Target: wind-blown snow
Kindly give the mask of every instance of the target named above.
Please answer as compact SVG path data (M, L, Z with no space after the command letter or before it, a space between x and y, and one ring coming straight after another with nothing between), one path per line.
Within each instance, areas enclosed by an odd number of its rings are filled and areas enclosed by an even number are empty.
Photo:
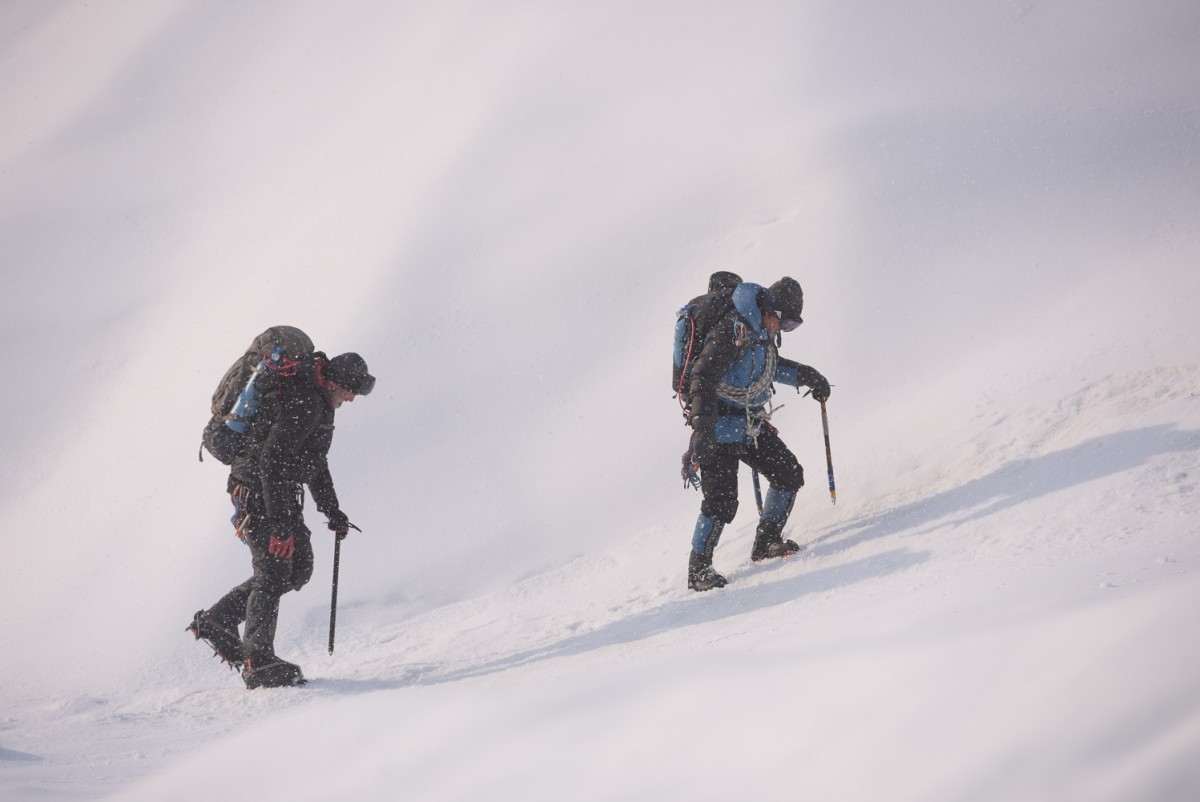
M0 8L0 337L8 362L0 469L0 799L535 799L1190 800L1200 795L1200 640L1193 620L1200 598L1200 270L1200 9L1188 2L664 3L10 2ZM182 631L192 615L249 574L247 554L231 535L221 465L193 461L214 383L259 330L280 322L304 327L326 352L360 351L380 380L375 393L341 410L331 463L343 506L364 531L343 544L336 655L326 655L332 541L318 531L315 580L284 600L277 646L312 678L306 689L249 692ZM776 565L749 562L755 510L747 476L740 513L715 554L731 585L702 595L684 589L685 557L700 498L677 478L686 433L666 382L673 314L719 268L764 283L792 274L806 289L805 326L784 338L783 354L820 368L835 385L829 411L839 504L829 504L818 406L784 392L775 422L808 471L789 531L807 550Z

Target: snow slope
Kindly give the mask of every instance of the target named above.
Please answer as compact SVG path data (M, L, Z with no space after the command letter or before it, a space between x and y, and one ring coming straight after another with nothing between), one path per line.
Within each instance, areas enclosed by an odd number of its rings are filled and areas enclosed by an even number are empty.
M1199 12L1188 2L822 3L273 3L12 3L0 10L0 240L4 274L0 330L13 382L0 399L0 602L0 799L496 799L796 798L934 800L1185 800L1200 793L1200 641L1191 618L1200 597L1198 534L1200 165ZM303 326L327 352L360 351L380 379L377 393L342 410L331 463L345 509L365 531L344 544L337 654L325 654L331 544L319 534L315 581L285 601L277 645L313 678L307 689L250 693L181 632L191 613L246 577L245 551L229 536L221 466L191 461L215 379L261 328L281 322ZM827 500L819 410L809 399L787 396L775 420L809 472L789 528L807 551L775 566L748 562L754 523L749 490L715 557L731 586L701 596L683 589L685 554L699 499L676 478L686 433L665 384L672 312L721 267L765 283L790 273L806 288L806 322L782 351L827 373L839 504Z

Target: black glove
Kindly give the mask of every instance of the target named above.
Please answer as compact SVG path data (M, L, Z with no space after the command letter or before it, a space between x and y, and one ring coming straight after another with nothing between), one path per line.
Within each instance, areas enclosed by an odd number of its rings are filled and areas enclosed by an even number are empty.
M812 397L818 402L823 403L829 399L831 392L831 387L827 379L819 374L809 382Z
M334 509L326 512L328 528L336 534L337 540L341 540L346 537L351 526L348 516L339 509Z

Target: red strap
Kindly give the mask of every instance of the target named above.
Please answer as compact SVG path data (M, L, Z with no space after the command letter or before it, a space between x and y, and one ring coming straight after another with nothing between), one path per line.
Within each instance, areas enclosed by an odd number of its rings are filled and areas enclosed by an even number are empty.
M680 404L681 410L686 410L682 397L682 387L687 375L687 371L691 361L694 346L695 322L693 315L689 314L687 318L689 323L689 339L687 356L685 359L681 373L680 383L677 389L677 398Z

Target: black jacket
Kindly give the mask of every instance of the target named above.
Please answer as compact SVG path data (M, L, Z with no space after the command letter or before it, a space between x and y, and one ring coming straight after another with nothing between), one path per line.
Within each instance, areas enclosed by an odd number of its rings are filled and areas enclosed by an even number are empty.
M324 392L317 383L317 370L327 359L320 352L302 361L296 377L279 379L276 391L265 397L251 433L251 446L231 465L231 480L262 492L269 523L278 526L289 526L300 521L302 514L299 486L307 485L319 510L326 513L340 508L326 458L333 438L335 412L329 406Z

